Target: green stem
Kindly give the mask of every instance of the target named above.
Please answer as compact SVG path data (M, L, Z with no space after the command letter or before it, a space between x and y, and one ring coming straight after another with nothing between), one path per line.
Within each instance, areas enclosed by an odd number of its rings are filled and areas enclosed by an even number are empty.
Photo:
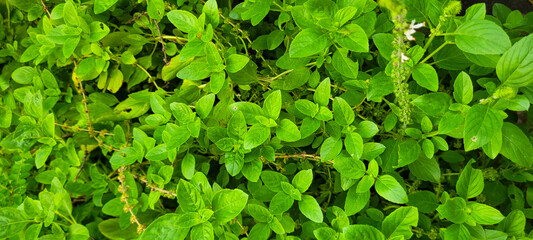
M424 48L426 51L435 37L439 32L440 30L441 24L439 21L439 23L432 33L431 34L430 38L429 39L423 48Z
M426 62L428 60L435 54L448 44L452 43L447 41L442 44L436 49L425 58L421 61L419 62L420 64Z

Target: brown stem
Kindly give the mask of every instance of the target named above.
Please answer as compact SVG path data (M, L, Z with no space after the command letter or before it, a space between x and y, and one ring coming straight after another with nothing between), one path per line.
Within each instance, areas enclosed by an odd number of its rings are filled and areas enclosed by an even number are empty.
M237 218L236 221L241 228L244 233L246 236L247 237L249 237L248 233L246 229L244 227L239 221Z
M167 59L166 49L164 41L162 37L162 35L159 27L158 24L157 20L153 19L153 21L156 27L156 29L158 33L159 39L162 45L162 49L164 56L164 61L166 66L168 66L169 63Z
M43 11L45 11L49 17L50 18L51 18L51 14L48 9L48 8L44 2L45 1L41 0L42 5L43 7Z
M79 175L83 169L85 163L89 155L89 153L87 149L87 145L85 146L84 155L80 168L77 173L73 181L74 183L78 179Z

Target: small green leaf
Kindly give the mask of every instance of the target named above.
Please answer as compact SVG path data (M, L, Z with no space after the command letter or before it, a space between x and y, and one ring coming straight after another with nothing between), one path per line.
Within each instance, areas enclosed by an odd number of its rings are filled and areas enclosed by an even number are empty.
M379 195L387 200L397 204L404 204L408 202L408 198L406 192L403 188L397 181L395 178L389 175L383 175L378 177L376 181L375 186L376 191Z
M431 65L423 63L422 64L418 64L413 68L412 72L413 78L417 83L419 85L431 91L436 92L438 89L439 82L437 73Z
M226 70L231 73L235 73L239 71L244 68L247 64L249 60L250 59L246 56L237 54L232 54L226 58Z
M457 193L461 196L467 199L475 197L482 193L484 186L483 175L481 170L472 168L471 164L474 162L470 161L465 167L461 173L457 182L456 187Z
M290 56L294 58L301 57L305 57L313 55L322 52L328 43L327 38L327 34L316 28L306 28L296 35L296 36L291 43L289 48L289 52Z
M186 154L181 163L181 170L182 174L185 178L191 180L195 172L195 156L189 153L187 154Z
M30 84L33 80L34 76L38 75L37 74L37 73L34 69L34 68L28 66L25 66L18 68L14 71L13 72L11 76L14 81L20 84Z
M300 140L301 136L300 131L299 131L297 126L291 121L287 119L283 119L280 124L280 125L276 130L276 135L280 140L288 142L293 142L299 140Z
M464 133L464 145L465 151L468 151L476 149L488 143L492 137L497 132L501 130L503 124L503 120L498 111L486 105L476 104L469 110L466 116L465 122Z
M94 5L94 12L95 14L99 14L104 12L115 4L118 0L95 0Z
M333 102L333 112L335 119L335 121L341 125L349 125L353 122L355 118L355 114L354 112L348 103L344 99L340 97L336 97Z
M473 220L480 224L487 225L492 225L496 224L500 222L505 218L498 209L492 207L488 205L475 202L469 202L468 206L471 210L471 215Z
M453 94L455 101L464 104L468 104L472 101L473 97L473 87L472 82L470 77L467 73L463 72L460 72L458 76L456 78L454 84L454 90Z
M313 96L314 102L320 105L321 106L328 106L331 93L331 82L329 78L326 78L319 84Z
M298 205L301 213L308 218L314 222L319 223L323 222L323 215L320 206L314 197L307 195L303 195L302 200L298 202Z
M282 102L281 92L280 90L276 90L269 94L265 99L263 105L263 112L269 117L275 120L278 118L281 110Z
M304 193L311 185L313 178L313 174L312 169L306 169L308 170L303 170L297 173L292 180L292 185L300 191L300 193Z
M518 165L525 167L530 167L533 163L533 159L531 155L533 152L533 147L530 141L527 136L517 125L508 122L504 122L502 129L502 137L501 154L510 160Z
M247 149L252 149L257 147L265 142L270 136L270 128L265 127L260 125L253 125L244 136L244 148Z
M171 23L177 28L182 31L186 33L188 33L197 29L198 19L191 13L187 11L183 10L171 10L167 15L168 18Z
M215 218L218 222L223 223L227 222L239 215L246 205L248 199L248 195L239 189L229 190L231 189L224 189L217 192L216 193L213 198L213 209Z
M178 184L176 194L177 192L177 199L181 209L185 212L195 212L201 209L205 206L199 191L194 185L186 181L181 179Z
M152 0L148 2L147 10L149 17L153 19L160 20L162 19L165 13L165 4L163 0Z
M356 225L351 225L344 228L343 229L343 233L346 239L355 239L376 240L385 240L385 236L379 230L374 227L369 225L358 224Z
M390 239L398 236L402 236L406 239L410 239L413 234L411 231L411 227L418 227L419 215L417 207L400 207L387 216L383 221L381 225L382 227L382 231L386 238Z
M294 199L290 197L291 196L284 192L278 192L272 199L270 202L269 210L274 214L281 214L289 210L292 206L294 202Z
M346 50L342 49L338 49L333 55L332 60L332 64L335 69L341 74L346 77L350 79L354 79L357 78L358 72L358 67L359 69L357 62L352 61L347 55L348 54Z
M195 109L197 113L200 118L204 119L208 116L212 109L215 101L215 94L211 93L200 98L196 104Z

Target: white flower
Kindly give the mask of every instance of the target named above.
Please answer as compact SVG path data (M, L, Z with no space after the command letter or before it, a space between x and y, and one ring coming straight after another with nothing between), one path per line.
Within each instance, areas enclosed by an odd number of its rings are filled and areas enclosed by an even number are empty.
M403 53L401 53L401 63L405 63L404 62L409 60L409 58Z
M416 23L414 19L413 19L408 30L407 29L404 33L408 40L412 41L416 39L412 36L416 31L416 29L418 29L425 26L425 22L424 22L417 24Z

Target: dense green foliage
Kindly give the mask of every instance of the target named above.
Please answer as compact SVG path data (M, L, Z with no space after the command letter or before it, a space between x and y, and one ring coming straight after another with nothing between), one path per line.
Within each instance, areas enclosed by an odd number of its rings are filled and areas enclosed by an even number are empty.
M460 2L448 0L249 0L242 2L206 0L0 0L0 238L17 239L293 239L533 239L533 114L530 110L533 94L533 13L523 14L496 3L492 15L487 15L485 4L472 5L462 17Z

